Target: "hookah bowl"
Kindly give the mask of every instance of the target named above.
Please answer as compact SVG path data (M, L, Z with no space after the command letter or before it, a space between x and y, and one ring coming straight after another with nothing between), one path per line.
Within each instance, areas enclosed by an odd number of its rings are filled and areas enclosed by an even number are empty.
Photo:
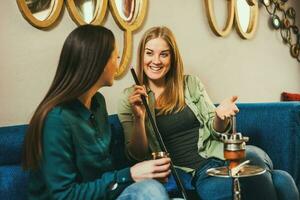
M221 139L221 140L224 144L224 158L229 161L229 168L230 170L236 167L240 164L241 160L245 158L245 154L246 142L250 139L247 137L243 137L241 133L235 133L233 134L222 134Z

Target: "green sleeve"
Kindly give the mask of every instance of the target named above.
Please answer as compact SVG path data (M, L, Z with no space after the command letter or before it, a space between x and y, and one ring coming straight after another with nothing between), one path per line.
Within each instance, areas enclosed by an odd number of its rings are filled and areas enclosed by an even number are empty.
M83 182L77 181L80 175L76 166L76 149L73 145L72 139L72 135L69 130L65 119L63 119L59 114L49 114L44 124L43 135L43 156L41 166L42 172L47 186L54 199L70 199L74 200L79 199L101 199L106 197L109 192L109 186L113 183L127 183L132 182L129 168L126 168L119 171L106 172L101 175L99 173L99 179L89 182Z
M210 132L215 138L220 138L221 134L221 133L215 130L214 127L215 110L216 108L207 93L204 86L198 77L194 76L192 76L198 88L196 91L199 91L200 95L200 107L201 107L200 111L204 117L205 118L207 119L206 122ZM231 128L231 122L227 127L224 133L229 131Z
M130 152L128 146L130 143L130 139L134 129L133 113L132 112L131 106L128 99L130 94L133 92L133 88L131 87L132 88L128 88L123 91L118 103L118 111L117 109L119 119L122 125L124 134L125 142L125 148L126 156L130 159L136 161L139 160L135 158Z

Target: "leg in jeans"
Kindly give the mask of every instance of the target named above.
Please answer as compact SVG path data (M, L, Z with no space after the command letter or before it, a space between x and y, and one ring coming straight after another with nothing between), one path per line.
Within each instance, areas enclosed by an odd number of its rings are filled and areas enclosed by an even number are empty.
M168 194L167 193L163 185L157 181L152 179L148 179L150 180L140 181L142 182L137 182L127 187L120 195L117 199L118 200L165 200L169 200Z
M244 178L240 178L242 199L246 199L249 200L254 199L259 200L270 199L274 200L278 199L275 186L274 186L271 173L273 169L273 164L271 160L267 154L261 149L257 147L249 145L246 148L246 160L250 160L250 165L254 165L259 166L266 169L267 170L264 174L256 176L248 177Z
M284 171L280 170L273 170L271 174L272 174L273 182L276 189L277 195L279 200L299 200L299 193L296 185L293 179L290 174Z
M213 158L208 158L205 162L200 168L196 170L195 175L193 179L193 185L195 186L197 193L201 200L232 200L232 179L230 178L225 178L209 176L206 174L207 169L218 167L221 167L226 165L225 161Z
M250 181L254 184L259 183L259 186L266 187L266 191L262 191L258 190L257 193L265 194L269 199L276 198L274 197L268 196L276 192L277 200L299 200L299 193L296 185L291 175L284 171L280 170L273 170L273 163L269 157L264 151L257 147L248 145L247 148L247 154L246 159L249 159L253 165L257 165L263 167L267 169L266 173L257 177L253 177ZM247 195L249 195L252 193L248 190ZM245 184L250 184L248 180ZM269 191L271 194L267 195ZM262 196L261 199L265 199Z

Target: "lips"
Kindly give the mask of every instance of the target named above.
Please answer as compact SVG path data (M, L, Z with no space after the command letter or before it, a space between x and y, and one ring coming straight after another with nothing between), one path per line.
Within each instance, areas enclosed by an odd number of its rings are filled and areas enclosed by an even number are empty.
M154 66L150 66L148 67L152 70L150 71L157 72L158 72L162 69L164 68L162 67Z

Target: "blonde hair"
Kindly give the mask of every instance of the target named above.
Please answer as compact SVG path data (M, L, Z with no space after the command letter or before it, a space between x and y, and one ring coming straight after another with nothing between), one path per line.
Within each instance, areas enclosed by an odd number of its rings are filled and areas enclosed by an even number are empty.
M173 112L177 112L183 109L185 105L184 94L184 85L183 64L178 48L175 38L171 30L166 27L153 27L148 30L143 36L140 42L138 52L139 56L138 57L138 77L142 84L148 85L148 79L143 69L145 45L149 41L156 38L161 38L166 41L170 49L171 57L171 65L169 70L166 75L166 87L163 93L158 97L157 102L158 107L159 111L158 115L165 114L169 114Z

